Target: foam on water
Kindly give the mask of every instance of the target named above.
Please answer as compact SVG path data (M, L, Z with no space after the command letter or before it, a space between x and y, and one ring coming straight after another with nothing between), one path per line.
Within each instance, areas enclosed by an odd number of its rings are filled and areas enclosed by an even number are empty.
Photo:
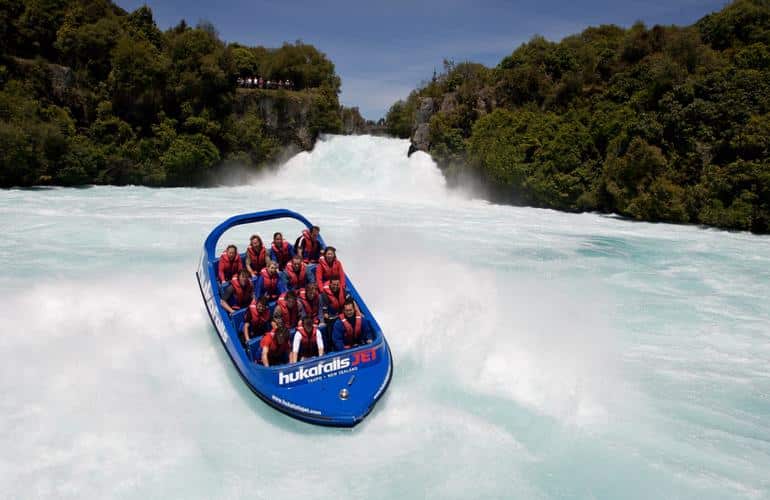
M435 164L422 152L406 159L407 141L366 137L328 137L311 152L295 156L275 174L246 186L208 189L98 188L0 191L0 252L2 301L0 305L0 498L169 498L297 497L441 498L770 498L770 238L691 227L633 223L611 217L492 205L448 192ZM286 418L258 401L244 386L220 345L204 312L193 275L203 238L214 225L233 213L278 207L295 208L320 225L387 334L395 359L393 384L372 415L354 431L315 428ZM298 226L275 224L257 228L263 237L282 229L293 239ZM228 232L224 241L244 245L253 227Z

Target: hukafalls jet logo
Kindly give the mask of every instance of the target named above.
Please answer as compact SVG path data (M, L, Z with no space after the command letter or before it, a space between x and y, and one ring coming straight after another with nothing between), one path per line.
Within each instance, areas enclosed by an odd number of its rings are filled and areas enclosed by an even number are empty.
M352 353L352 355L344 357L336 357L330 361L320 362L314 365L301 367L295 370L288 372L280 371L278 375L278 381L279 385L292 384L305 381L312 382L333 376L357 370L359 365L371 362L377 360L377 348Z

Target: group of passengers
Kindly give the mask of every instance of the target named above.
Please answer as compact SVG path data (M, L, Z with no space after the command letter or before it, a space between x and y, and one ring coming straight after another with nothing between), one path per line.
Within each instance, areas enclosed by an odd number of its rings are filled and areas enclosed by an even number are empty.
M221 305L231 315L240 309L247 308L239 335L247 353L252 339L260 338L261 355L255 356L255 361L269 366L288 362L292 363L329 352L347 349L374 341L374 333L369 321L361 313L351 294L347 293L344 269L333 246L321 247L318 226L303 231L293 245L284 240L282 233L276 231L270 248L265 247L259 234L251 235L244 262L235 245L229 244L220 258L218 266L218 280L222 286Z
M288 79L284 80L265 80L261 77L248 76L250 77L237 77L237 84L239 87L248 88L273 89L283 89L292 90L294 89L294 85L292 81Z

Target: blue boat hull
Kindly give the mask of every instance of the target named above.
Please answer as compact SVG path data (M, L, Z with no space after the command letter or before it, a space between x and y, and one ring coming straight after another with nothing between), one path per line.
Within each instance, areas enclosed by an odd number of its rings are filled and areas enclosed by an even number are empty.
M340 352L335 352L293 364L265 367L252 361L240 341L234 324L220 303L220 291L214 266L216 243L224 232L234 226L280 218L294 218L309 228L312 224L300 214L283 209L234 216L215 228L206 239L196 275L203 300L210 318L222 344L246 385L264 402L290 416L309 423L328 426L351 427L362 421L371 411L390 383L392 372L392 359L389 347L380 327L353 285L350 277L346 275L347 289L353 296L362 312L369 320L375 332L375 341L371 344Z

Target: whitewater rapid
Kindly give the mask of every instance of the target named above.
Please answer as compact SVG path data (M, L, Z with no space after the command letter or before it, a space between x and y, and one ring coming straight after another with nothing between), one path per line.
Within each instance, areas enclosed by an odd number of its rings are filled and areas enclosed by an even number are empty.
M0 290L0 498L581 498L770 498L770 238L687 226L635 223L607 216L494 205L447 189L442 175L427 154L406 155L408 141L365 137L326 137L312 152L296 155L275 172L254 177L246 185L206 189L92 188L0 191ZM394 377L387 394L364 423L352 431L320 428L297 422L265 406L246 389L220 345L204 311L193 274L204 238L213 226L232 214L276 207L295 209L319 225L386 333L394 356ZM255 229L265 238L278 229L294 238L299 226L274 222ZM229 231L220 242L244 246L254 227Z

